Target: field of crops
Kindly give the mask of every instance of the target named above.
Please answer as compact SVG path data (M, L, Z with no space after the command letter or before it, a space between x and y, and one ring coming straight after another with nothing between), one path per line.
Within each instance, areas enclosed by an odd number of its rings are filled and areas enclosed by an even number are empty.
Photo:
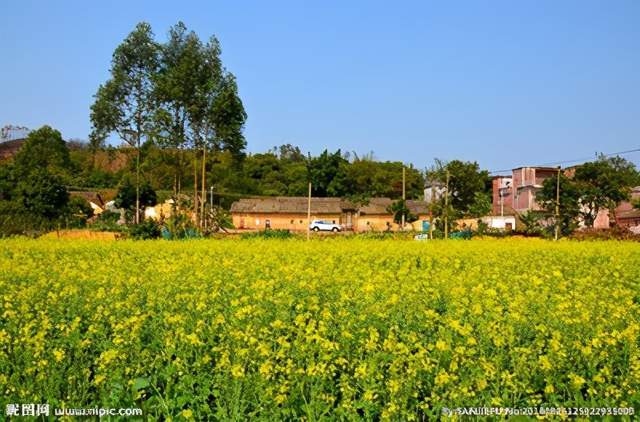
M636 407L640 411L640 245L631 243L552 242L537 240L506 240L430 242L336 239L307 242L296 240L237 240L166 242L94 242L83 240L8 240L0 242L0 392L2 410L6 403L48 403L52 406L140 407L148 417L243 419L249 417L271 420L283 418L423 419L439 415L443 406L540 406Z

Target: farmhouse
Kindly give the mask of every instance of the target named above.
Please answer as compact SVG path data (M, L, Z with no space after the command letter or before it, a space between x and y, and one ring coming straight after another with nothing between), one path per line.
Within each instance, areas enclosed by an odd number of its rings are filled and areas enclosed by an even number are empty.
M295 231L305 231L309 223L307 218L308 206L308 197L263 197L261 198L245 198L233 203L231 207L231 212L234 226L239 229L257 230L269 228L274 229L285 229ZM400 230L399 225L393 222L393 215L387 210L394 201L389 198L372 198L366 205L358 205L340 198L326 198L312 197L311 202L311 220L326 220L336 224L341 224L346 230L361 231L369 231ZM428 220L428 206L425 201L407 200L407 206L412 213L418 217L417 221L412 224L407 224L406 229L420 229L423 220Z

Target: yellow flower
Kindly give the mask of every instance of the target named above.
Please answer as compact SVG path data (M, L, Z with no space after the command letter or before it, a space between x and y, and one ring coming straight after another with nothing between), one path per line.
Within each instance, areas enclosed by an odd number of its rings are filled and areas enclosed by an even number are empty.
M54 358L56 362L60 362L64 359L65 355L65 353L64 351L59 349L55 349L53 352Z
M231 369L232 376L235 378L240 378L244 376L244 367L240 365L236 364Z
M182 416L187 419L193 419L193 413L191 409L184 409L181 413Z
M540 366L543 370L548 370L552 369L552 365L547 356L545 355L543 355L538 358Z

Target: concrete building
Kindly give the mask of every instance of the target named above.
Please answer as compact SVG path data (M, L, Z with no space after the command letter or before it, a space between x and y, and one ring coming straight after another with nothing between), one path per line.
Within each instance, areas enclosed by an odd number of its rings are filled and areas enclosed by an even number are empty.
M492 181L492 210L494 216L514 215L513 206L513 180L512 176L495 176Z

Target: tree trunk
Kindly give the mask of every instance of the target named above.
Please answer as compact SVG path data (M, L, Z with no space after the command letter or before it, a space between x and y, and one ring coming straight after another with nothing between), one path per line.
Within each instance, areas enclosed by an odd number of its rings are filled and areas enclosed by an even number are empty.
M198 174L197 176L198 170L198 166L197 153L195 149L194 151L194 165L193 163L194 172L194 223L198 225Z
M206 185L205 175L206 169L206 147L203 143L202 156L202 162L201 185L201 193L202 191L201 200L201 227L204 227L205 219Z
M135 219L135 223L139 225L140 207L140 193L139 189L140 167L140 137L139 132L137 136L136 147L137 152L136 159L136 202Z

